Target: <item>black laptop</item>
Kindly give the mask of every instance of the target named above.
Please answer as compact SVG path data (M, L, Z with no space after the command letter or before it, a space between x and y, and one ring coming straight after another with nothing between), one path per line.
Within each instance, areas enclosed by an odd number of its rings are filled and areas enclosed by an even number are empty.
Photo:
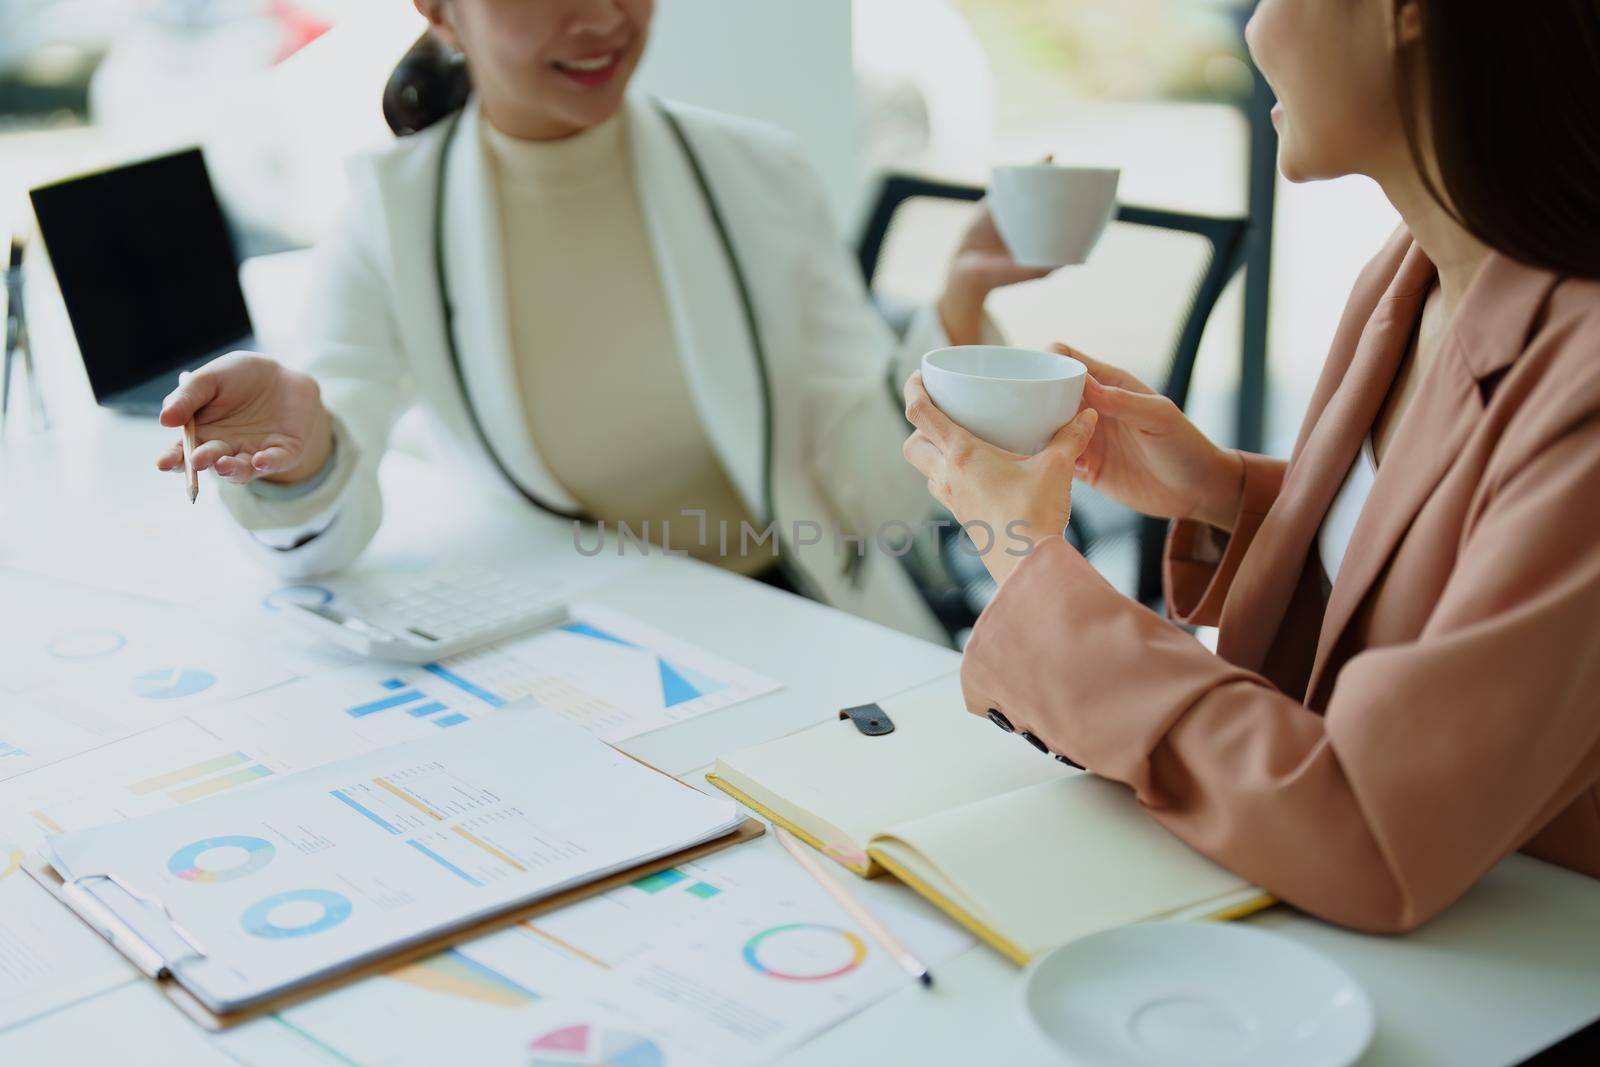
M30 190L32 203L97 402L109 408L140 414L155 414L182 372L234 349L255 349L253 330L239 282L238 260L200 149L192 149Z

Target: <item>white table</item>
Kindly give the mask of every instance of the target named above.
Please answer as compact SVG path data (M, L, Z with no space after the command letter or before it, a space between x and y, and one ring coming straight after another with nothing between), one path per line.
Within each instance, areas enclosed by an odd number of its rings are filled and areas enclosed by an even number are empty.
M1282 908L1247 920L1320 949L1359 976L1377 1003L1380 1028L1365 1065L1501 1065L1518 1061L1586 1024L1600 1011L1600 884L1536 861L1513 856L1443 917L1404 938L1367 937L1339 930ZM783 681L777 693L645 735L622 747L693 782L718 753L781 735L823 719L845 704L883 696L957 669L956 654L687 560L655 558L601 577L588 596ZM70 434L9 439L0 455L0 565L43 566L41 552L82 552L68 546L85 536L117 538L116 529L83 534L88 519L154 499L170 498L176 536L142 546L152 559L185 559L212 579L216 595L260 581L228 536L220 509L189 511L177 479L154 473L151 456L169 433L131 419L103 415L74 420ZM893 1063L1047 1063L1050 1057L1024 1032L1015 1011L1018 971L981 946L940 968L934 992L911 986L786 1056L786 1064ZM370 555L379 563L470 548L478 559L509 567L552 557L571 560L570 529L508 500L487 500L410 460L386 468L387 518ZM143 1061L97 1027L136 1015L164 1050L155 1062L229 1062L207 1041L133 988L123 987L0 1034L0 1063L41 1063L48 1052L72 1063L102 1046ZM312 1047L286 1042L274 1062L317 1064L332 1062ZM436 507L446 491L453 506Z

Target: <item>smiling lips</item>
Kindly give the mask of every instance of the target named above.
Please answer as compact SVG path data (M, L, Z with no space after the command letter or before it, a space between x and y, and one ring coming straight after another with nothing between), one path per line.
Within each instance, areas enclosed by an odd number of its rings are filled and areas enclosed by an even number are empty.
M625 50L619 49L597 53L575 59L554 61L551 66L560 74L582 86L591 87L602 85L610 81L620 68Z

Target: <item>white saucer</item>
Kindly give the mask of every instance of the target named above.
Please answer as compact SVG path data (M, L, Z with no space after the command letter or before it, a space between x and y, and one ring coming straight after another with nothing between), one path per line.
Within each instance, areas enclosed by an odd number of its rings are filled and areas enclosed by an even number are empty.
M1374 1034L1374 1012L1366 993L1348 973L1325 957L1289 939L1252 928L1223 923L1147 923L1105 931L1062 946L1035 960L1026 973L1020 1007L1033 1029L1070 1064L1099 1067L1166 1067L1177 1064L1213 1067L1349 1067L1363 1052Z

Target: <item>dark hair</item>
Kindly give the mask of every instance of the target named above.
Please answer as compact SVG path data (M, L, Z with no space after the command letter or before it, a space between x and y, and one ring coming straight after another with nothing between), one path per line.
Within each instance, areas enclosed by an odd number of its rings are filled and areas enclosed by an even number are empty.
M388 79L383 92L382 107L385 120L397 136L404 136L422 130L463 107L471 91L471 82L467 67L460 55L440 42L432 33L425 33L403 56Z
M1504 0L1396 0L1396 16L1410 1L1421 16L1421 39L1416 45L1399 49L1397 59L1402 115L1411 153L1431 194L1470 232L1497 251L1534 266L1579 276L1600 277L1600 0L1545 0L1513 5ZM1430 137L1437 166L1437 183L1424 162L1423 135Z

